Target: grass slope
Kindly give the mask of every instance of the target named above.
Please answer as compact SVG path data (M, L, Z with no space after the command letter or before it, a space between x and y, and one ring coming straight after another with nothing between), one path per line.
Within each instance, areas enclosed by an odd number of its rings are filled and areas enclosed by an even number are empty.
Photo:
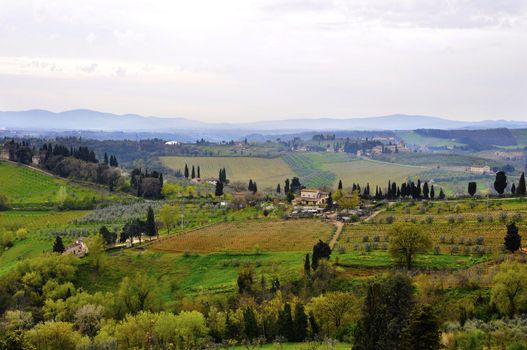
M317 220L265 221L252 221L225 223L218 224L184 234L173 236L155 243L154 249L165 251L181 252L186 251L209 252L251 252L257 247L263 251L309 251L319 239L326 240L332 234L333 225L323 223Z
M183 170L186 163L190 168L194 165L197 172L197 167L200 165L201 177L212 177L217 178L218 174L220 168L226 168L227 176L229 180L247 182L251 179L257 182L259 189L263 189L267 187L275 188L278 183L283 184L285 179L295 176L295 173L282 158L275 158L237 157L191 157L169 156L163 156L159 158L163 165L175 170Z
M82 199L87 197L89 198L98 196L98 193L93 189L72 184L63 179L57 178L40 171L24 166L4 161L0 161L0 178L3 180L0 184L0 193L6 195L9 201L12 206L42 205L49 205L55 203L58 190L61 186L65 186L69 195L74 198Z

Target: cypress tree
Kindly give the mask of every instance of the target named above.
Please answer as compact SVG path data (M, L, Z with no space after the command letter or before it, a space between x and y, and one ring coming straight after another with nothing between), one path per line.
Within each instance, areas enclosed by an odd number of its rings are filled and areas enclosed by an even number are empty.
M446 198L445 193L444 193L442 188L440 189L439 198L440 200L444 200Z
M468 185L468 192L471 197L473 197L475 194L477 190L477 183L475 182L469 182Z
M434 313L433 309L428 305L418 306L411 313L407 326L403 330L401 336L401 350L437 350L441 348L439 326L437 318Z
M248 307L248 308L244 310L243 316L244 324L244 328L245 336L250 340L254 339L258 337L258 327L255 315L253 310L252 307Z
M253 193L256 193L258 191L257 187L257 183L255 182L253 182Z
M340 179L338 185L338 190L342 190L343 188L342 182Z
M281 189L280 184L278 184L276 189L276 193L280 194L281 193Z
M194 179L196 176L195 172L195 168L193 164L192 166L191 174L191 178Z
M516 191L517 195L521 196L525 196L526 194L527 188L526 190L525 174L526 173L522 172Z
M500 171L496 173L496 179L495 177L494 187L497 193L501 195L503 194L507 186L507 177L504 171Z
M504 240L504 244L505 248L511 252L514 252L518 250L521 246L521 237L518 232L518 228L514 222L508 225L507 226L507 233Z
M289 303L285 303L283 310L279 312L278 320L278 324L279 334L284 337L288 341L293 341L294 337L293 321L292 316L291 307Z
M61 253L61 254L63 253L65 249L61 236L57 235L55 241L53 245L53 252Z
M248 191L254 192L253 189L253 182L251 178L249 181L248 187Z
M294 339L293 340L297 342L303 342L307 337L307 333L308 319L303 305L300 302L295 305L295 314L293 326Z
M311 331L311 336L312 338L316 338L318 336L320 327L316 321L314 314L312 311L310 311L309 316L309 323Z
M107 153L105 151L104 156L104 164L107 165L109 164L108 157Z
M516 185L513 183L511 187L511 194L514 195L516 194Z
M221 181L217 181L216 183L215 190L215 196L222 196L224 192L223 191L223 183Z
M307 253L305 258L304 267L304 272L305 276L310 276L310 272L311 267L310 262L310 257L309 253Z
M184 173L185 178L187 178L188 180L189 176L189 170L187 164L185 164Z
M332 209L334 205L332 197L332 193L330 192L329 192L327 200L326 208L328 209Z
M429 197L429 187L427 182L425 182L423 186L423 195L425 199L428 199Z
M200 178L201 178L200 171L200 167L198 164L197 171L197 177Z
M154 212L151 206L149 206L147 212L147 219L145 225L145 232L150 238L154 236L158 235L157 227L156 226Z
M435 191L434 186L432 183L430 190L430 198L433 199L435 198Z
M290 180L288 179L285 180L284 189L284 193L289 193L290 191Z

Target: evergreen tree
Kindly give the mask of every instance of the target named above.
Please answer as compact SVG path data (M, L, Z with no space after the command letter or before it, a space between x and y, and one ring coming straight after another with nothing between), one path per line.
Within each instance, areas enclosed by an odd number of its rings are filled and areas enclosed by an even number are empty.
M197 178L201 178L200 171L200 167L198 164L197 171Z
M188 180L189 176L189 169L187 165L188 164L185 164L184 173L185 178L187 178Z
M433 199L435 198L435 191L434 186L432 183L430 190L430 198Z
M338 185L338 190L342 190L343 188L342 182L340 179Z
M311 336L312 338L316 338L318 336L320 327L316 321L314 314L312 311L310 311L309 316L309 323L311 331Z
M439 198L440 200L444 200L446 198L445 193L444 193L442 188L440 189Z
M423 185L423 195L425 199L428 199L429 197L429 187L427 182L426 181Z
M498 194L502 195L504 192L507 186L507 177L504 171L497 171L496 176L494 184L494 188Z
M312 262L311 267L312 265L313 270L316 270L318 268L320 259L329 259L330 256L332 251L329 245L321 240L319 240L319 241L313 248L312 258Z
M284 337L288 341L293 341L294 337L293 321L292 316L291 307L289 303L285 303L283 310L279 311L278 322L278 326L279 334Z
M160 191L162 190L164 183L163 174L161 173L160 172L159 177Z
M251 178L249 181L248 187L248 191L254 192L253 190L254 186L253 188L253 182Z
M439 350L441 347L440 339L439 322L436 317L432 308L428 305L417 306L410 315L408 323L401 335L401 350Z
M217 181L216 183L215 190L215 196L222 196L224 194L223 189L223 183L221 181Z
M279 194L281 193L281 189L280 184L278 184L276 189L276 193Z
M291 180L287 179L285 181L284 187L284 191L285 193L289 193L290 191L290 181Z
M521 237L518 232L518 228L514 222L507 225L507 233L504 240L504 244L505 248L511 252L514 252L518 250L521 246Z
M257 183L255 182L253 182L253 193L257 193L258 189L257 187Z
M305 258L304 267L304 272L305 276L310 276L311 268L310 261L310 257L309 253L307 253Z
M401 333L406 324L414 304L413 287L409 277L402 275L393 275L383 282L372 282L368 287L366 297L362 309L362 315L355 330L355 342L352 349L356 350L375 349L384 349L397 350L401 349Z
M61 236L57 235L53 245L53 252L60 253L62 254L63 253L65 249Z
M330 210L333 209L334 205L332 197L332 194L333 193L329 192L326 205L326 208Z
M514 195L516 194L516 185L513 183L511 187L511 194Z
M304 306L300 302L295 305L295 315L293 325L293 336L294 334L293 340L297 342L303 342L307 338L307 334L308 318L305 312Z
M516 191L516 194L520 196L525 196L527 193L525 178L525 174L526 173L522 172Z
M243 314L244 328L244 332L247 339L252 340L258 337L258 327L254 311L252 307L249 307L244 310Z
M145 234L150 237L150 238L155 236L158 235L157 226L156 227L154 212L151 206L149 206L147 212L147 219L145 225Z
M477 190L477 183L475 182L469 182L468 185L468 192L471 197L473 197L475 194Z
M109 164L108 157L107 153L105 151L104 156L104 164L107 165Z
M191 176L192 179L196 178L195 168L194 165L192 165Z

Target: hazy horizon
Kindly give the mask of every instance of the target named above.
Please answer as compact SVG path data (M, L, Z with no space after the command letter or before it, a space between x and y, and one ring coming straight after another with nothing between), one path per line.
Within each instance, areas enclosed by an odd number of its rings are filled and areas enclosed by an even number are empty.
M527 70L523 67L527 53L527 2L516 0L503 1L424 1L367 0L341 1L293 0L212 2L159 1L152 3L119 0L82 2L61 0L53 2L22 0L3 4L0 16L0 111L42 109L59 112L75 109L88 109L117 114L137 114L145 116L176 117L206 122L246 122L306 118L358 118L400 114L434 116L456 121L510 120L527 121Z

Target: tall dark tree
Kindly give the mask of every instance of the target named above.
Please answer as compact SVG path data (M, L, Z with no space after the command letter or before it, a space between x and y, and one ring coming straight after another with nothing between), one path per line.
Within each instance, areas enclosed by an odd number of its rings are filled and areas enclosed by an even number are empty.
M224 194L223 190L223 186L224 186L222 182L221 181L217 181L216 183L215 190L215 196L222 196Z
M514 195L516 194L517 188L516 190L516 185L513 183L511 187L511 194Z
M290 191L294 193L295 193L299 192L302 187L302 186L298 177L293 177L290 184Z
M249 307L244 310L243 314L244 328L244 333L247 338L247 339L252 340L258 337L259 330L254 311L252 307Z
M195 168L194 165L192 165L191 176L192 179L196 178Z
M290 191L290 180L288 179L285 180L284 189L284 193L289 193Z
M525 196L527 193L525 177L525 173L523 171L522 173L516 190L516 194L520 196Z
M198 164L197 171L197 178L201 178L200 170L200 166Z
M115 244L116 242L117 236L115 232L110 232L108 228L107 227L103 225L99 230L99 233L103 238L106 244L106 245L111 246Z
M518 228L514 222L513 222L507 225L507 232L504 240L504 244L505 248L511 252L514 252L520 249L521 245L521 237L519 234Z
M310 275L311 271L310 257L309 253L307 253L305 258L304 267L304 273L306 277Z
M407 325L402 332L401 337L401 350L437 350L441 349L440 337L439 322L431 306L427 305L424 305L415 307L411 314Z
M65 249L61 236L57 235L54 242L53 247L53 252L60 253L62 254L63 253Z
M254 186L253 188L253 183L252 179L250 179L248 185L247 190L248 188L248 191L254 192L253 190Z
M189 169L187 164L185 164L184 173L185 178L187 178L188 180L189 176Z
M312 338L316 338L318 336L320 328L316 320L313 312L311 311L310 310L309 317L309 323L311 331L311 336Z
M498 194L502 195L504 192L507 186L507 177L504 171L498 171L496 174L496 178L494 184L494 188Z
M444 192L442 188L440 189L439 198L440 200L444 200L446 197Z
M426 181L423 185L423 195L425 199L429 199L429 194L430 192L429 187L427 182Z
M373 282L368 286L366 297L362 309L362 315L355 330L355 342L352 349L357 350L382 349L398 350L402 349L401 344L401 334L407 323L411 311L414 305L413 287L409 277L402 275L393 275L383 282Z
M253 193L257 193L258 191L257 183L254 181L253 184Z
M106 152L104 154L104 164L107 165L109 164L108 156Z
M312 265L313 270L316 270L318 268L320 259L329 259L330 256L332 251L329 245L321 240L319 240L319 241L313 248L312 258L312 262L311 267Z
M305 312L305 309L302 303L298 302L295 307L295 313L293 324L293 340L296 342L303 342L307 337L308 318Z
M332 194L333 193L329 192L326 205L326 208L330 210L333 209L334 205L333 198L332 199Z
M477 188L477 183L475 182L469 182L468 185L468 192L471 197L472 197L476 194Z
M338 185L338 190L342 190L343 188L342 180L339 180Z
M435 191L434 186L432 183L430 190L430 198L433 199L435 198Z
M280 335L284 337L288 341L293 341L294 337L294 333L293 322L291 307L289 303L285 303L283 309L279 312L278 319L278 330Z
M276 189L276 193L279 194L281 193L281 188L280 184L278 184Z
M150 238L158 235L158 232L155 220L154 212L151 206L149 206L147 212L147 217L145 225L145 231L146 235L150 237Z

